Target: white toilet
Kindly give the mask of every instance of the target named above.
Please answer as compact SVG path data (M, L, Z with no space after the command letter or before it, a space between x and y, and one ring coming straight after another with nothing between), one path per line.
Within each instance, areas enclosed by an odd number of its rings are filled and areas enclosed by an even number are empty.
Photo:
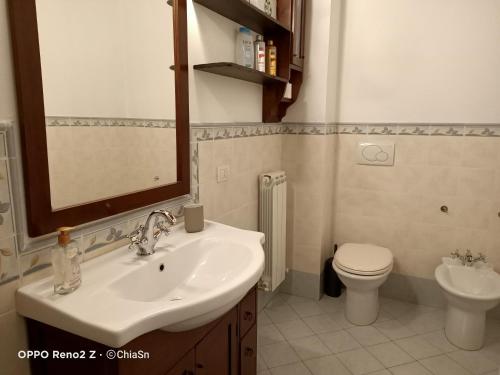
M360 244L348 243L341 246L335 254L332 265L339 277L346 287L346 301L345 310L346 318L352 323L356 325L368 325L374 322L377 318L379 310L378 292L378 288L385 282L393 268L393 255L389 249L369 244Z

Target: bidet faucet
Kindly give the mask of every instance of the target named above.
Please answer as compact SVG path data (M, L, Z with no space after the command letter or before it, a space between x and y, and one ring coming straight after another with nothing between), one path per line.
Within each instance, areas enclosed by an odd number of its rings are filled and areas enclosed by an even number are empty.
M452 260L453 259L459 259L461 262L463 266L470 267L474 265L476 263L480 261L486 263L487 259L486 256L481 253L479 253L477 257L474 257L469 249L467 249L465 255L461 255L458 249L456 251L451 253Z
M131 243L129 247L131 250L135 250L139 256L146 256L154 254L154 248L162 233L168 234L170 231L168 224L171 226L175 224L177 220L173 214L165 210L155 210L147 218L145 225L140 225L139 228L127 236Z

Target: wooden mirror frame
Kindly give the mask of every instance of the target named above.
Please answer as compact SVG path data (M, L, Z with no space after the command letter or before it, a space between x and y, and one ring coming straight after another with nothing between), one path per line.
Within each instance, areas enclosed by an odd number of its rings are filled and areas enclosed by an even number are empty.
M53 232L60 226L75 226L153 204L190 193L189 106L187 38L187 19L186 0L173 0L175 73L177 166L177 182L169 185L57 210L52 209L50 190L49 170L43 90L36 7L35 0L9 0L9 12L17 96L18 114L21 136L23 168L28 234L33 237Z

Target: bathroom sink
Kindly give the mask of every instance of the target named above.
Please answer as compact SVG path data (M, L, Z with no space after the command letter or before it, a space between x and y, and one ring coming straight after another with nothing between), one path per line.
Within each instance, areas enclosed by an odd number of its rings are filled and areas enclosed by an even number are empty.
M16 296L17 311L22 315L112 347L120 347L142 334L158 329L174 332L194 329L218 318L235 306L258 281L263 271L264 259L262 244L265 236L261 233L243 230L207 221L203 232L191 234L185 232L182 224L174 227L170 236L161 238L156 247L156 253L150 256L140 257L130 252L126 246L82 264L82 286L73 293L65 296L54 295L51 277L23 287L18 290Z

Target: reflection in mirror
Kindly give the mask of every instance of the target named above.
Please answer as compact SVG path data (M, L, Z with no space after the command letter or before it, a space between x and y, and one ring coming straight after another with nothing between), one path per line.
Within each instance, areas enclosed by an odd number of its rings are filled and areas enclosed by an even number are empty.
M175 111L175 74L170 68L174 64L173 23L172 7L162 0L36 0L47 136L52 209L59 209L175 183L177 178Z

